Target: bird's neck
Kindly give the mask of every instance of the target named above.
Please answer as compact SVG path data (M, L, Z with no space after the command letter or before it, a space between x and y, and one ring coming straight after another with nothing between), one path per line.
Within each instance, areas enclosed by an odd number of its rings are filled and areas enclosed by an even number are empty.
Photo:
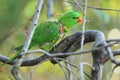
M64 32L63 27L63 26L58 20L57 23L59 27L60 34L62 34Z
M63 30L63 32L68 32L69 28L67 24L66 24L62 21L59 20L57 21L61 34Z
M71 24L72 23L67 20L66 21L64 20L59 20L59 24L60 23L63 25L61 26L65 26L69 29L72 28L73 25Z

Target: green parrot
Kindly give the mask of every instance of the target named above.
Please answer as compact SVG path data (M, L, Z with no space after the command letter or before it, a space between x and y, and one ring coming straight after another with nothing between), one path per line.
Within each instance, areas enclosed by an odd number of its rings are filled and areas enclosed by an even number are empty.
M57 21L46 21L42 23L41 23L37 26L32 38L32 40L30 44L29 49L36 46L41 46L45 44L46 43L54 43L59 39L60 35L64 33L65 32L66 32L72 28L75 24L83 22L82 21L82 20L79 13L78 13L74 11L70 12L67 12L62 15ZM7 61L5 62L7 63L12 61L16 59L20 54L21 50L23 46L23 45L16 48L16 49L18 52L14 55Z

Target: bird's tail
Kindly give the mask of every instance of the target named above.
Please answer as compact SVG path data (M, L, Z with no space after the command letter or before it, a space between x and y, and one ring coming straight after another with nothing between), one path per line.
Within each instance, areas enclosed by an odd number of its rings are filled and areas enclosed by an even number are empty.
M0 67L4 66L4 65L13 61L20 55L21 50L18 51L18 52L5 62L4 63L0 65Z
M21 51L23 47L23 45L19 46L14 49L17 51Z

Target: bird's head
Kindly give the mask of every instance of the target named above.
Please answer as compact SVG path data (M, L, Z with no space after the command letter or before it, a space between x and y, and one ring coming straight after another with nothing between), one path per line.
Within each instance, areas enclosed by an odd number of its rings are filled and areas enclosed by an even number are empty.
M79 13L72 11L74 12L68 12L64 14L59 18L59 22L64 26L65 26L69 29L74 26L74 25L78 23L82 23L82 18L81 18Z

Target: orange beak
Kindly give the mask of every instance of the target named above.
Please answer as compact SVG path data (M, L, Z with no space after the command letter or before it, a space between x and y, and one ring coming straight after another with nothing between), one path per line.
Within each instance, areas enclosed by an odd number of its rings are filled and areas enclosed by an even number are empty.
M82 23L82 18L78 18L78 23Z

